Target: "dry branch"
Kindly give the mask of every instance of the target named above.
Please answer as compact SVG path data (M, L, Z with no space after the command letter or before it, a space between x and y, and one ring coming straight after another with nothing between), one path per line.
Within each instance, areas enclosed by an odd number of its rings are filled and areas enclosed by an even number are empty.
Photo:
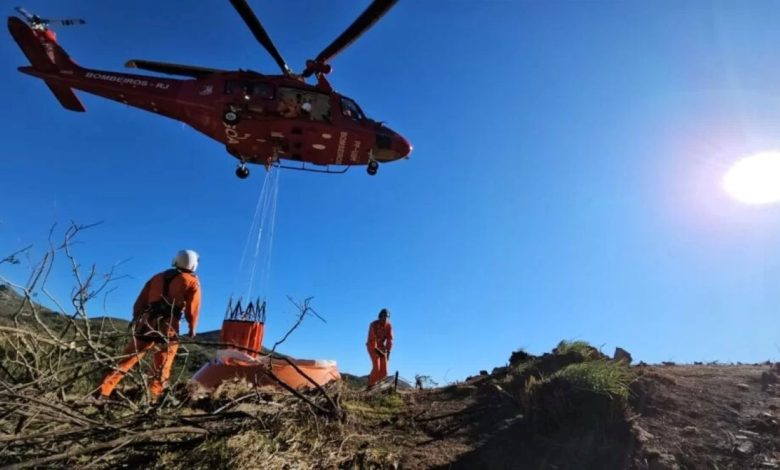
M289 432L282 422L297 422L300 426L298 433L313 431L316 438L302 444L300 436L285 435L289 453L300 446L314 450L321 444L319 414L340 419L343 415L340 405L320 386L291 360L275 353L275 348L286 340L300 325L306 316L313 315L324 321L309 305L310 298L299 304L289 299L299 310L295 324L275 345L270 354L219 342L208 342L181 338L182 345L195 344L212 348L232 348L260 354L272 361L285 361L315 387L317 394L304 394L283 382L271 371L264 372L289 394L281 393L270 403L257 390L215 407L213 411L183 417L177 407L136 405L132 400L125 398L108 406L78 397L86 396L83 383L96 385L90 375L115 367L124 356L114 354L115 345L107 344L133 336L130 332L111 328L110 322L89 320L87 309L99 296L105 297L119 277L115 266L102 275L94 265L84 267L77 261L73 246L81 231L96 226L72 223L65 231L62 242L54 242L54 226L50 231L48 249L34 266L26 284L18 287L0 277L20 294L20 304L13 314L13 324L0 324L0 460L10 468L71 465L91 454L101 454L100 459L90 461L95 466L114 467L132 454L139 456L139 448L146 446L164 448L172 444L183 445L183 440L165 440L159 436L196 435L195 441L210 436L239 432L248 426L269 433ZM66 257L74 283L69 303L60 304L46 287L55 262L62 254ZM146 391L146 382L142 372L138 368L124 377L136 382L142 391ZM43 293L58 312L52 312L39 306L34 300L36 293ZM242 402L266 410L256 414L229 410ZM29 247L0 259L0 263L10 263ZM168 394L175 390L177 379L172 381ZM268 457L272 462L277 450Z
M120 446L136 445L145 443L142 439L150 437L157 437L172 434L199 434L204 435L210 433L206 429L189 426L182 427L173 427L169 428L153 429L143 432L134 434L130 436L125 436L109 441L82 448L74 449L51 456L32 460L0 468L0 470L15 470L33 467L72 458L82 455L86 455L108 449L113 449ZM160 442L156 438L154 442Z

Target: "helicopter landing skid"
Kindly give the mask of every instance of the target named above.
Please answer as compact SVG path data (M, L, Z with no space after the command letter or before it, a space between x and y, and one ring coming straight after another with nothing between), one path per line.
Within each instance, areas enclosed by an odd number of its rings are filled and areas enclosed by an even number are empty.
M300 167L294 166L284 165L278 162L272 162L271 166L282 169L287 169L291 170L304 171L319 173L338 174L342 174L349 170L350 166L346 166L341 170L332 170L328 165L323 169L306 167L306 165L304 162Z

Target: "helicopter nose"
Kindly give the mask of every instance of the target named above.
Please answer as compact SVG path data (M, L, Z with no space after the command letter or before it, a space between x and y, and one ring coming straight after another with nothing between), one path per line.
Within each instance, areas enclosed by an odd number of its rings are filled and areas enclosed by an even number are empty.
M393 150L397 152L401 158L409 156L413 148L411 144L403 137L397 134L394 140Z
M376 135L376 141L373 150L373 158L378 161L392 161L407 157L411 153L412 147L410 143L403 137L399 134L386 126L381 125Z

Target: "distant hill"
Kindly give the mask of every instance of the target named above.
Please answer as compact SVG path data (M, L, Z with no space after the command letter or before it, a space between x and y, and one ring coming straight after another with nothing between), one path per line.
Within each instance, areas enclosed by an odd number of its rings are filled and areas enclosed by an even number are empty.
M23 324L34 324L35 322L31 314L32 310L26 303L23 296L10 286L6 284L0 284L0 325L9 325L13 323L13 317L18 314L18 320ZM187 369L190 373L194 373L206 362L214 357L217 347L189 343L185 345L189 353L190 358ZM69 321L67 317L35 302L36 310L41 321L54 331L61 331ZM107 316L90 317L90 325L93 329L102 327L109 331L126 332L130 322L125 319ZM213 330L197 333L194 342L218 343L220 339L220 330ZM124 346L124 338L113 345L118 349ZM267 353L271 351L263 346L262 352ZM285 354L277 352L281 356L285 356Z
M24 297L8 285L0 284L0 324L10 324L13 315L19 312L24 303ZM184 340L188 353L185 370L192 375L204 364L215 357L217 347L188 343ZM101 326L110 331L126 332L129 324L128 320L108 316L90 317L90 324L93 329ZM65 316L40 305L36 304L40 319L51 328L58 331L65 326L68 320ZM344 381L348 386L361 389L367 387L368 375L360 376L342 372L341 374ZM212 343L218 343L220 339L220 330L212 330L196 334L195 342ZM21 309L20 319L24 323L32 322L29 306ZM399 377L398 389L404 390L413 388L413 384ZM126 340L122 339L113 345L117 350L123 347ZM263 347L262 353L270 353L270 349ZM276 351L276 355L290 357L282 353Z
M24 297L18 293L10 286L6 284L0 284L0 321L6 320L11 318L18 313L24 316L28 316L31 311L29 307L25 306ZM54 319L57 314L49 309L35 304L41 315L48 319Z
M342 379L349 387L357 389L364 389L368 383L368 375L360 376L354 375L349 373L341 372ZM413 384L404 379L399 377L398 382L398 390L408 390L413 388ZM386 386L390 388L394 386L394 375L392 374L383 381Z
M32 314L32 310L21 294L11 287L5 284L0 284L0 325L10 326L14 324L14 316L25 327L34 329L41 328L37 323ZM93 332L101 330L108 333L102 337L101 342L118 351L126 345L129 320L119 318L102 316L88 319L90 327ZM177 359L177 364L184 367L186 374L191 375L215 355L215 348L196 344L187 344L180 355L186 358L183 362ZM41 323L57 334L65 330L66 326L70 320L67 316L35 303L34 305ZM219 338L219 330L201 333L197 335L195 340L205 342L217 342ZM83 325L83 320L76 318L76 325Z

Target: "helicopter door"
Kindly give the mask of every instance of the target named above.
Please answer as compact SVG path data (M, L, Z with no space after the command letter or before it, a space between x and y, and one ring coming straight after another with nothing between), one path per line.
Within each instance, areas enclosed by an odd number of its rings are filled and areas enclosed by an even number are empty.
M254 82L247 84L246 96L249 96L247 108L251 111L260 114L270 115L275 108L274 103L275 94L274 86L263 82Z
M307 121L324 121L329 122L331 118L330 112L330 96L327 94L294 88L280 87L278 92L279 100L277 111L280 117L296 119L301 119Z
M290 118L290 134L288 139L291 158L323 165L329 163L327 148L334 145L330 121L331 117L331 106L330 95L309 90L279 87L279 105L278 110L280 117Z
M275 90L273 85L263 82L258 81L236 80L227 80L225 87L225 94L232 96L232 101L234 105L255 114L264 115L271 115L276 108L275 103Z
M341 116L338 122L342 123L341 129L338 134L337 147L335 163L339 165L347 165L356 164L364 161L366 157L366 152L371 148L372 144L365 141L365 133L363 128L366 122L366 118L359 106L352 100L348 98L335 96L335 99L338 112Z

